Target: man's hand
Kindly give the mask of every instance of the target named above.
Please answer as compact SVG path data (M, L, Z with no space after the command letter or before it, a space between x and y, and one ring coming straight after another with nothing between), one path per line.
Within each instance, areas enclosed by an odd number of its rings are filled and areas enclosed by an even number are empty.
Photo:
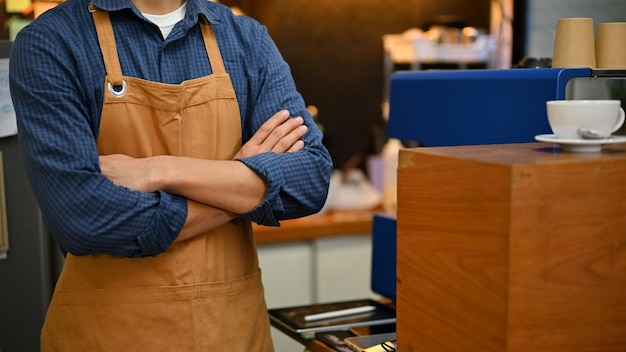
M304 143L301 139L308 130L308 126L304 125L302 117L289 118L289 112L285 109L275 114L262 125L252 137L249 141L245 143L235 156L234 158L243 158L252 156L271 151L279 154L287 152L295 152L300 150L304 147Z

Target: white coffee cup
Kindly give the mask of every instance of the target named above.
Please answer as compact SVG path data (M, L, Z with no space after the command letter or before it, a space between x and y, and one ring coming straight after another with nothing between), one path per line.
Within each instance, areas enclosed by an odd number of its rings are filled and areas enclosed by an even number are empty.
M621 100L554 100L546 102L548 121L550 126L554 134L560 139L580 139L578 132L579 129L591 130L600 135L604 136L608 136L619 129L624 124L625 116L624 110L621 107Z

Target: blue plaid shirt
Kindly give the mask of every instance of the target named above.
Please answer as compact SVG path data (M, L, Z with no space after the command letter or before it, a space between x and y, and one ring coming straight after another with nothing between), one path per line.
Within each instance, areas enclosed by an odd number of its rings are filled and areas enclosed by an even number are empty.
M88 10L89 0L69 0L44 14L17 34L10 60L10 87L18 122L19 135L25 167L48 229L64 250L77 255L100 253L127 257L152 256L165 251L178 234L188 216L185 198L164 192L142 193L114 185L100 172L96 144L102 107L105 71L92 17ZM325 202L333 162L321 142L322 134L306 110L304 101L297 91L289 69L263 26L251 18L234 16L227 7L204 0L187 0L186 16L164 41L157 26L145 19L129 0L93 0L94 5L110 12L123 74L153 81L175 84L212 73L198 23L199 16L205 16L212 25L228 72L231 76L240 108L243 140L247 141L265 120L281 109L288 109L293 116L303 116L310 132L304 137L305 147L301 152L280 154L266 153L240 160L263 177L268 186L266 198L260 207L240 216L263 225L278 226L280 220L305 216L319 211Z

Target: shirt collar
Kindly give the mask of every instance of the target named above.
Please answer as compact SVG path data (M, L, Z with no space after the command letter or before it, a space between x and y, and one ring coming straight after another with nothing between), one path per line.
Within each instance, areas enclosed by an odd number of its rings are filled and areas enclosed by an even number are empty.
M197 21L198 16L202 15L212 24L216 24L222 22L223 20L214 9L218 6L222 6L206 0L186 0L187 4L186 19L193 18ZM117 11L125 9L130 9L138 16L140 16L140 12L130 0L91 0L92 4L96 7L103 10L111 12L112 11Z

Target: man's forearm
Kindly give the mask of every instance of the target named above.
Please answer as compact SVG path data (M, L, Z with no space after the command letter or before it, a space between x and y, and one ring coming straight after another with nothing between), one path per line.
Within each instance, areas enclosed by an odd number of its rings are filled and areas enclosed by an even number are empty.
M249 211L261 204L265 197L266 187L264 180L256 173L241 162L226 160L208 160L174 156L159 156L153 160L155 165L149 167L151 171L151 177L157 188L172 193L180 195L194 201L235 213L241 214Z
M186 221L178 236L174 241L175 242L183 241L200 235L216 228L236 218L235 214L216 208L192 201L188 201L188 213Z

